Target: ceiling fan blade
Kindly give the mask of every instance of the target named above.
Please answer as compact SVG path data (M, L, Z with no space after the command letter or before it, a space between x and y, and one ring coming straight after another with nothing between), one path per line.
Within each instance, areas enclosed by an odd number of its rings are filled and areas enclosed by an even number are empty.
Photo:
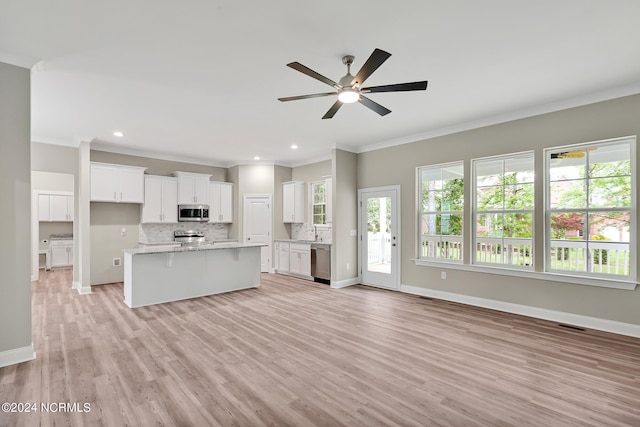
M389 58L391 54L382 50L376 48L369 58L367 60L351 82L351 86L356 85L361 86L367 78Z
M341 101L337 100L333 105L325 114L322 118L323 119L329 119L333 118L333 117L343 104Z
M337 83L322 75L301 64L297 62L288 63L287 66L318 80L326 84L337 88L338 87Z
M339 93L335 92L331 92L327 93L321 93L305 95L288 97L280 98L278 98L278 100L283 102L296 100L313 98L333 95L337 95Z
M386 85L369 87L361 89L361 92L366 93L392 92L407 91L426 90L428 82L426 81L415 82L407 83Z
M358 101L358 102L382 116L386 116L385 115L390 113L392 111L385 107L361 95L359 100Z

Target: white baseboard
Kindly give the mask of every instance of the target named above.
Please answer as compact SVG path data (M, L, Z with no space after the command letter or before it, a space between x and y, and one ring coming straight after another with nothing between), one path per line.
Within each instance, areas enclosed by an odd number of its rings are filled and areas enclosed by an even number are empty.
M632 324L593 317L557 311L512 303L452 293L407 285L400 285L400 291L402 292L480 307L502 311L565 324L640 338L640 325Z
M72 284L72 288L77 290L80 295L88 294L92 293L91 288L91 286L82 286L80 282L74 281Z
M357 277L353 278L340 281L331 281L330 287L336 289L338 289L362 283L361 282L360 277Z
M35 351L32 345L20 348L0 352L0 368L7 366L24 362L36 359Z

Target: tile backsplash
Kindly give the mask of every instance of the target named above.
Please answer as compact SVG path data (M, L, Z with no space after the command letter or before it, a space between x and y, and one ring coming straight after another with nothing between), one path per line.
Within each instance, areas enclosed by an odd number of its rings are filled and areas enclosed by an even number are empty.
M172 242L174 239L174 230L195 230L204 231L206 240L223 240L228 239L229 229L229 224L188 223L174 223L172 224L140 224L139 231L139 243L147 244Z
M291 225L291 239L295 240L316 241L331 243L332 236L331 225L317 226L307 223L295 223Z

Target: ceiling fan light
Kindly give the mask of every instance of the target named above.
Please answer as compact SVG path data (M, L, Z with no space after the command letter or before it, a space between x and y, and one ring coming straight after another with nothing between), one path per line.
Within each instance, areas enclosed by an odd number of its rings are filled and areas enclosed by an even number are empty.
M360 96L358 92L352 89L344 89L339 93L338 97L339 101L343 103L353 103L358 101Z

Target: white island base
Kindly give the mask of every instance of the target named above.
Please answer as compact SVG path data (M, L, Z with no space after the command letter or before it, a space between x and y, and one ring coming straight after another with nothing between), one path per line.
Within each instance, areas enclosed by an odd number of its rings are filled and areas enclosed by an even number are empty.
M261 246L240 246L236 244L215 246L207 249L203 248L188 250L182 248L158 250L148 249L124 250L124 301L126 305L133 308L256 287L260 285Z

